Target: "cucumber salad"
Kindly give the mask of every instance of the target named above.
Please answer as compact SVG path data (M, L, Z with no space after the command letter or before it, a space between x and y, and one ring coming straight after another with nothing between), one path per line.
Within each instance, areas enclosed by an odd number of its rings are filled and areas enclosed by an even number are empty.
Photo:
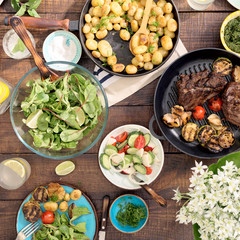
M151 133L144 133L140 131L134 131L130 132L124 131L122 133L116 136L112 136L108 139L103 152L100 156L100 163L103 168L110 171L123 174L128 175L130 181L135 184L140 185L146 184L149 179L148 175L151 175L153 168L153 164L159 162L157 156L159 149L155 146L151 140ZM134 175L138 175L142 181L140 182L135 180Z

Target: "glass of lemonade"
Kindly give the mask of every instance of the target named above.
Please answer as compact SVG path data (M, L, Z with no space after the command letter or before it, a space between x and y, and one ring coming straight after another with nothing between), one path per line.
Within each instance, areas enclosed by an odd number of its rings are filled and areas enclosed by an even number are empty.
M198 10L201 11L206 9L215 1L213 0L187 0L190 7L194 9L194 10Z
M26 182L29 177L31 173L31 169L30 165L25 159L21 158L10 158L12 159L3 160L0 164L0 186L8 190L12 190L16 189L20 187Z

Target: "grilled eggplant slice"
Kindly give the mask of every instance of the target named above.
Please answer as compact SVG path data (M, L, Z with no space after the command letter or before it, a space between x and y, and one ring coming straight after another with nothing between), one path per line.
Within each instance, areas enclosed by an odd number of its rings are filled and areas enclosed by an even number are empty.
M233 69L232 73L232 77L235 82L240 82L240 66L238 66L236 65Z
M235 140L233 132L229 131L224 131L219 137L219 145L223 148L228 148L230 147L234 144Z
M215 135L211 136L205 145L205 148L206 146L208 150L214 153L217 153L222 151L223 149L219 144L219 135Z
M233 68L233 64L232 63L228 58L221 57L217 59L216 59L213 64L213 71L221 75L222 76L226 76L230 74L231 74Z
M205 145L208 141L213 135L216 135L216 132L214 128L213 128L209 125L205 125L201 127L200 128L197 135L198 135L198 140L202 146L206 146Z
M198 124L193 123L189 122L191 123L187 123L182 129L182 135L184 139L188 142L192 142L196 140L197 136L197 135L199 128L197 125Z
M32 197L33 200L38 202L43 203L47 201L48 201L48 191L45 187L41 186L37 187L33 192Z
M25 218L26 220L31 222L33 223L35 222L41 217L42 213L40 205L38 202L31 200L27 202L23 205L23 206L22 210Z

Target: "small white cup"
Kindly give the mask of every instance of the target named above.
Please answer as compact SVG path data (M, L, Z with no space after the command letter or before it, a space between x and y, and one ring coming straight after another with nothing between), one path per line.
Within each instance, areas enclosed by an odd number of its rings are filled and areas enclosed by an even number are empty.
M201 11L206 9L215 1L213 0L187 0L190 7L194 9L194 10L198 10Z

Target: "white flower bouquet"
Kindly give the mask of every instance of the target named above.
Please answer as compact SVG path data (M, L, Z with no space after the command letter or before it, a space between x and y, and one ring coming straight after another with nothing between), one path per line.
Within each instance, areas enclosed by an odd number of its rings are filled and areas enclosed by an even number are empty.
M177 214L176 221L186 224L191 223L193 224L194 234L195 240L240 240L240 152L236 152L228 155L222 158L215 164L213 164L208 167L196 162L196 167L192 168L193 174L190 180L190 187L188 193L180 193L179 189L175 190L175 195L173 199L178 201L185 199L186 201Z

